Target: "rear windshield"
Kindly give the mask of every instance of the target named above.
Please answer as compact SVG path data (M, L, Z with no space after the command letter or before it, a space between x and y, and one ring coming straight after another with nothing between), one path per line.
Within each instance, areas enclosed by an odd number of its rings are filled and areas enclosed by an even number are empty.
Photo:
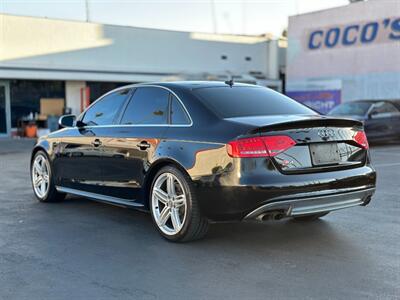
M366 115L366 114L370 107L372 103L370 102L354 102L352 103L348 103L342 104L336 107L329 112L329 115L355 115L362 116Z
M220 117L224 118L269 115L302 114L311 115L317 114L317 113L303 105L279 93L269 89L260 87L222 87L200 88L193 91L206 106Z

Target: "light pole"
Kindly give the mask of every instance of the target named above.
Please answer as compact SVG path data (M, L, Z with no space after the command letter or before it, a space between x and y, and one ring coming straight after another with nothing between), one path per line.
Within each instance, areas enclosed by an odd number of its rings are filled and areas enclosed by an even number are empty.
M215 2L214 0L211 0L211 14L213 30L213 33L217 33L217 21L216 17Z
M89 20L89 0L85 0L85 4L86 18L86 22L89 22L90 18Z

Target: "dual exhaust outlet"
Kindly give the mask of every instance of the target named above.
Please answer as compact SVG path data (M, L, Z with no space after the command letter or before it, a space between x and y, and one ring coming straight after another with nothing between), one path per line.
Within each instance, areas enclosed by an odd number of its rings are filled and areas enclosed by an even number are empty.
M288 212L278 211L270 211L259 215L259 216L256 217L256 220L264 222L264 221L279 220L284 219L282 218L288 217L289 213Z

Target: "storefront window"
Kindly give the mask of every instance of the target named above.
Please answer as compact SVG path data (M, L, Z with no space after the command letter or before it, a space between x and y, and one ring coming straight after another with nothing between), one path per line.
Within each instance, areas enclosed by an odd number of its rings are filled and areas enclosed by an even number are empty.
M64 81L50 81L28 80L15 80L10 82L11 104L11 117L12 127L16 127L18 120L27 116L32 112L33 114L40 113L40 98L61 98L65 99L65 85Z

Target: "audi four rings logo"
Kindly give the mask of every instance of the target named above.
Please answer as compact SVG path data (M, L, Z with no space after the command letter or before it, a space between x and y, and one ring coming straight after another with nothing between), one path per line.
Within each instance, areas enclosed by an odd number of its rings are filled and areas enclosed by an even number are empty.
M320 129L322 130L318 130L318 135L323 139L333 138L335 135L335 133L333 129Z

